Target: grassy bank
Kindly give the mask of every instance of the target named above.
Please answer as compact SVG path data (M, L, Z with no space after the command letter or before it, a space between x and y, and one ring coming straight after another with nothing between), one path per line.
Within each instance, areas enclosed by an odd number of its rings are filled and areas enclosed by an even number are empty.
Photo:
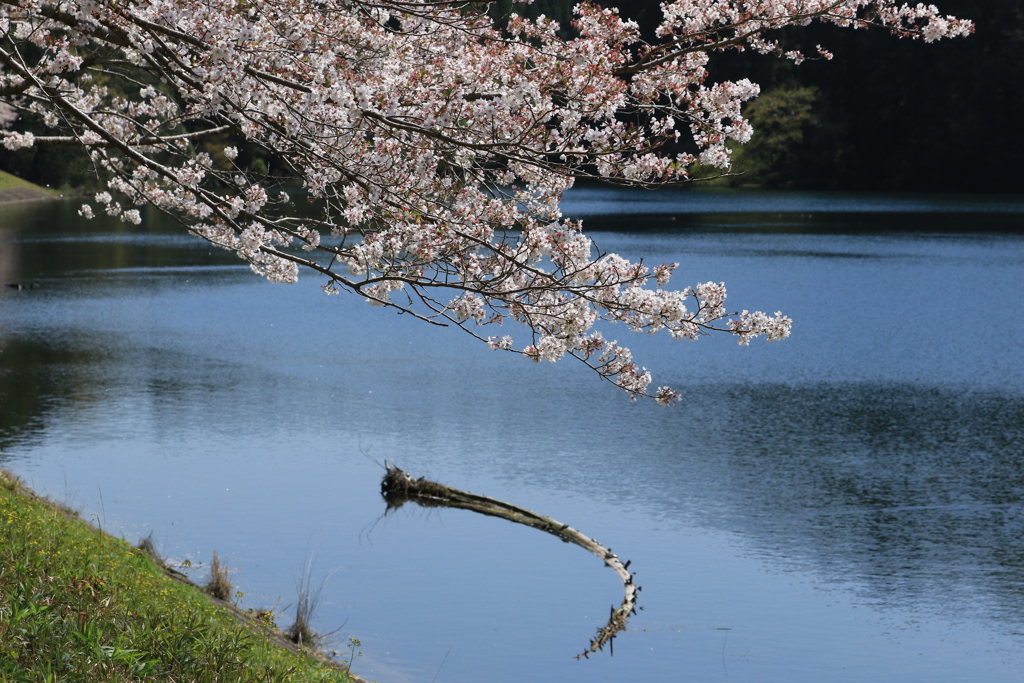
M6 194L14 194L9 191L20 191L24 193L28 191L52 197L60 197L61 193L56 190L40 186L3 171L0 171L0 197Z
M345 672L271 641L278 635L254 621L243 623L226 607L214 603L194 586L170 577L149 555L101 532L23 489L12 476L0 470L0 681L221 681L349 681Z

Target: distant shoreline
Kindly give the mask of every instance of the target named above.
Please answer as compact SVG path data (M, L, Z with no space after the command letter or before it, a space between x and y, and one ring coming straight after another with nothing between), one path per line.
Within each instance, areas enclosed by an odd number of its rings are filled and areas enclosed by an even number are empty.
M62 198L61 196L52 194L29 187L16 187L12 188L0 189L0 204L7 204L46 200L53 200Z

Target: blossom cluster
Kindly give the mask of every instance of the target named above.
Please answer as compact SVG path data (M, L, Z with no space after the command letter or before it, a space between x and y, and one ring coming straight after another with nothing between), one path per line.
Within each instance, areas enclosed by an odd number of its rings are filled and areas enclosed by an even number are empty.
M782 52L771 34L779 28L818 21L856 28L877 24L901 36L929 41L968 34L973 26L927 5L905 6L889 0L679 0L664 3L657 44L642 42L637 26L611 10L584 3L576 7L571 39L553 21L512 16L500 27L487 16L484 4L409 0L132 0L0 0L0 98L54 128L48 138L14 130L0 135L7 150L63 141L85 146L119 200L105 191L80 210L87 218L100 211L137 224L144 203L178 217L195 235L237 253L258 273L277 282L294 282L303 267L325 278L324 292L351 290L376 305L396 307L430 321L459 326L494 349L517 352L539 363L574 356L629 393L670 403L677 395L666 386L650 391L651 373L634 362L629 349L603 337L601 324L620 323L633 332L660 332L689 341L714 330L736 335L742 345L761 335L772 341L789 335L790 319L781 314L728 313L721 282L666 291L676 264L649 266L596 250L578 223L562 217L561 195L582 177L643 188L688 182L696 166L729 170L731 141L746 142L753 133L741 106L760 92L751 81L709 82L707 64L720 50L749 48L801 61L803 54ZM270 190L280 179L245 161L244 149L259 149L316 202L313 212ZM478 330L507 320L525 325L527 343Z

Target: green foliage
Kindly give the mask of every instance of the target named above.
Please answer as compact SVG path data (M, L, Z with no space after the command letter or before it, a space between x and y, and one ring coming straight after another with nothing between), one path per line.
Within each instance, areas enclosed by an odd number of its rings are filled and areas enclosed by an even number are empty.
M744 112L757 133L747 145L736 145L734 149L734 170L744 174L733 179L734 184L754 183L775 186L790 184L814 185L815 168L822 160L829 161L829 156L839 153L834 144L828 144L817 106L818 90L815 86L776 87L745 106Z
M342 661L342 665L349 671L355 659L363 655L362 651L358 650L362 645L361 641L351 636L348 640L348 658Z
M234 681L347 681L347 675L269 643L255 630L240 624L189 586L173 581L143 552L122 541L97 532L48 505L25 496L0 473L0 610L0 681Z

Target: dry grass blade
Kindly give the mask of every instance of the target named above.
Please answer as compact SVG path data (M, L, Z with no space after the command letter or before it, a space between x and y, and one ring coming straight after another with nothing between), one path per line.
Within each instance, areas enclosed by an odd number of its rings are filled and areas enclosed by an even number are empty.
M214 550L211 564L209 580L205 587L208 593L212 596L221 600L230 601L233 594L233 586L229 576L229 571L226 563L221 563L216 550Z
M307 554L307 560L302 575L296 579L296 589L297 595L295 621L285 632L288 638L293 642L301 646L320 647L324 640L337 632L337 629L327 634L320 634L313 630L312 625L313 618L322 601L322 591L327 581L339 568L333 569L315 585L313 581L313 565L317 556Z

